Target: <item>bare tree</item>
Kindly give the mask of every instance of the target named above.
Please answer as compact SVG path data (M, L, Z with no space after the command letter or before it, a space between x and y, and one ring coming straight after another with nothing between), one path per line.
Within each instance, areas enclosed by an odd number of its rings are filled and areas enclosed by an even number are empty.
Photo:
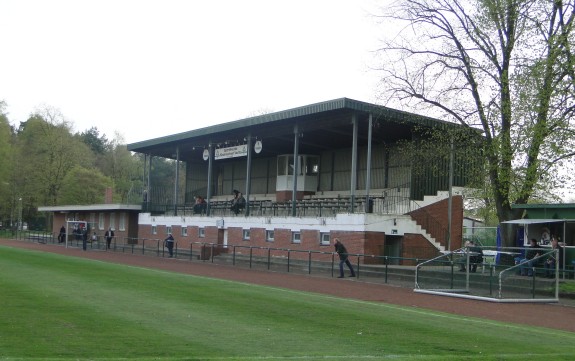
M482 131L490 198L495 206L499 222L517 216L511 207L513 203L523 204L563 182L569 173L560 170L570 165L573 158L574 126L571 119L573 114L575 75L572 47L573 39L574 1L518 0L399 0L392 6L383 10L386 24L400 24L397 33L390 33L381 49L382 93L383 99L414 111L423 111Z

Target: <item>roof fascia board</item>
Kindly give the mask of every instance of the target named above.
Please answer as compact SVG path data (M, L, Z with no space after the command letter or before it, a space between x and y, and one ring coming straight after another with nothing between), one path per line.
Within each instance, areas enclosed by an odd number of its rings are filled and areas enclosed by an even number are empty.
M567 222L571 222L575 221L575 220L571 219L520 219L516 220L513 220L501 222L501 223L506 224L528 224L526 225L532 224L553 223Z
M38 211L43 212L43 211L52 212L65 212L88 211L112 211L116 210L135 211L141 211L142 208L141 205L114 204L113 204L96 204L92 205L73 205L51 206L42 206L38 207Z

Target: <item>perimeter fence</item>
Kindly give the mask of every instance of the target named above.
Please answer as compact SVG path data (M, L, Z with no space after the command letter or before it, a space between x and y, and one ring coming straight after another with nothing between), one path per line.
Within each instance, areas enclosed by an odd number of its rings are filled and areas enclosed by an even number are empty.
M483 261L477 265L473 273L472 253L466 248L443 254L439 257L409 258L362 254L350 254L350 260L354 267L357 279L367 282L391 284L406 287L414 287L415 291L420 292L504 302L557 302L559 282L570 282L574 272L572 267L557 265L553 278L545 278L545 270L541 262L533 267L531 276L521 276L519 272L529 266L525 263L516 263L525 249L521 248L505 248L483 247ZM176 241L173 252L173 259L183 261L208 263L268 271L327 277L339 277L339 258L332 251L317 251L243 245L227 245L205 242L186 242L186 246ZM85 249L168 258L169 254L162 239L113 238L109 250L103 237L87 242ZM17 233L14 238L33 242L59 244L63 247L84 248L83 240L76 237L69 237L65 243L59 243L57 234L28 231ZM538 257L542 261L553 253L548 251ZM575 250L575 247L567 247L566 251Z

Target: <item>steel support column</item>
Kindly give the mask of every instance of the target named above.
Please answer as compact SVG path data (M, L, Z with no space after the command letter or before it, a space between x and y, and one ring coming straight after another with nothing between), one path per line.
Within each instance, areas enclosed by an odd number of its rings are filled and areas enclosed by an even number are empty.
M371 166L372 144L372 114L369 114L368 123L368 143L367 154L366 177L366 182L365 187L366 191L365 210L364 208L365 213L369 213L370 194L371 172Z
M294 162L293 177L292 199L291 210L291 214L294 218L297 213L297 207L296 202L298 171L299 164L298 160L299 156L299 129L298 124L294 124L294 151L293 158Z
M174 202L173 200L174 208L174 215L177 215L178 196L179 182L179 147L176 147L176 158L175 171L174 192Z
M248 216L250 215L250 202L251 180L252 157L252 142L251 133L249 133L246 138L247 144L247 151L246 174L246 186L245 193L246 197L245 215Z
M210 140L208 147L208 174L207 195L206 193L207 200L206 215L210 217L211 210L212 180L213 155L213 145Z
M357 186L357 151L358 125L357 116L355 113L352 117L353 134L352 137L352 151L351 174L350 197L350 210L349 208L350 214L354 212L355 197L355 193Z

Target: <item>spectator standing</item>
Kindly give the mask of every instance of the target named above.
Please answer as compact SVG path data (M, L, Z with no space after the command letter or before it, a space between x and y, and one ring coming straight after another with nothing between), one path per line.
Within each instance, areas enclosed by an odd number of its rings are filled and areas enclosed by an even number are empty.
M169 253L169 257L172 258L173 256L174 241L175 241L171 233L169 233L167 238L165 239L164 244L166 248L167 248Z
M544 227L542 229L540 245L547 245L550 243L551 239L551 235L549 229L550 228Z
M337 253L339 257L340 261L339 264L339 268L340 276L337 278L343 278L344 276L344 272L343 267L344 263L346 264L350 271L351 272L350 277L355 277L355 273L352 265L350 261L349 260L349 256L347 250L343 244L342 244L338 238L335 238L334 241L335 253Z
M64 225L61 226L58 237L58 242L61 243L65 242L66 238L66 229Z
M112 240L115 235L113 230L112 230L110 226L109 229L105 232L105 236L107 247L107 249L110 249Z
M88 231L88 230L86 226L85 226L80 229L82 241L83 249L85 252L87 249Z
M559 244L557 238L553 236L551 240L552 251L557 251L557 254L554 253L547 258L544 264L545 272L547 278L555 278L555 272L558 260L560 268L563 264L563 248ZM558 258L556 259L557 255L558 254Z

